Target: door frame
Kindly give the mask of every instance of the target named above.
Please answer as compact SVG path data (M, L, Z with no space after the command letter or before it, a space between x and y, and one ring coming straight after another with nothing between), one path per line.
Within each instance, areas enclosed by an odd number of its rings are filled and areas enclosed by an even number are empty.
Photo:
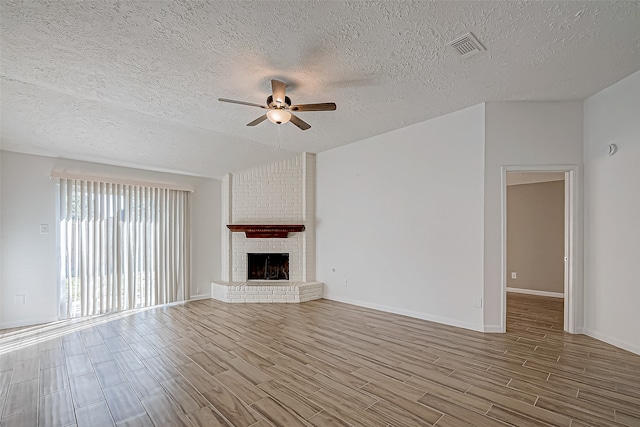
M565 172L564 233L564 331L574 334L580 333L577 318L577 313L581 312L578 297L581 293L577 286L577 279L579 268L578 238L579 234L577 177L579 170L577 165L526 165L522 166L501 166L501 211L502 241L501 245L502 271L501 277L502 295L501 308L502 312L501 319L501 330L506 333L507 256L507 172L531 173L542 172Z

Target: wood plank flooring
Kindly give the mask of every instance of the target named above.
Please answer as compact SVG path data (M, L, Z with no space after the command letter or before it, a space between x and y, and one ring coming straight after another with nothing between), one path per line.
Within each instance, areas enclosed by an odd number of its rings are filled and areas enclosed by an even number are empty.
M15 330L0 332L0 409L2 426L235 426L239 427L298 426L360 426L364 427L439 426L640 426L640 357L585 336L563 333L562 300L509 293L507 334L484 334L326 300L318 300L302 304L232 305L209 300Z

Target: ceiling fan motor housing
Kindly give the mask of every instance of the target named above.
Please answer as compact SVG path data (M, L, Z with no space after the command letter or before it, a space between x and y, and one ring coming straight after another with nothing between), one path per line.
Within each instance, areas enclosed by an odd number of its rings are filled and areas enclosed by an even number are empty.
M284 106L282 106L278 107L278 106L273 100L273 96L269 95L266 102L268 107L271 108L284 108ZM289 97L285 96L284 102L288 108L291 106L291 101Z

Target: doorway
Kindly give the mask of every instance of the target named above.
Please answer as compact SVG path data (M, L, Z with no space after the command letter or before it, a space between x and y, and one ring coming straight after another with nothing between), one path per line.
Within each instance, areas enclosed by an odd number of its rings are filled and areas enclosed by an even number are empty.
M541 296L562 296L564 301L563 330L572 333L576 333L576 310L575 265L577 245L575 241L577 234L575 177L577 168L573 166L514 166L512 167L503 167L502 174L502 311L503 331L506 331L507 305L507 290L512 295L519 293L528 293ZM555 219L556 224L547 226L554 229L555 249L544 249L539 242L535 248L527 247L527 242L520 242L519 254L514 256L513 251L509 260L508 223L508 186L519 180L521 184L529 183L556 182L545 187L555 187L554 192L563 191L563 199L561 217ZM542 250L553 252L549 254L538 255L538 262L550 262L554 265L546 272L536 271L534 266L520 260L515 263L513 258ZM548 283L549 280L556 280L555 284ZM519 276L518 268L522 269ZM522 236L527 236L526 231Z

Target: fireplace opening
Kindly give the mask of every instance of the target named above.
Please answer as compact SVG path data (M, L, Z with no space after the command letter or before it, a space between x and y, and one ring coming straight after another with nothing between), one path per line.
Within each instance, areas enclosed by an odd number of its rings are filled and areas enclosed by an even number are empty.
M289 253L248 253L248 280L289 280Z

